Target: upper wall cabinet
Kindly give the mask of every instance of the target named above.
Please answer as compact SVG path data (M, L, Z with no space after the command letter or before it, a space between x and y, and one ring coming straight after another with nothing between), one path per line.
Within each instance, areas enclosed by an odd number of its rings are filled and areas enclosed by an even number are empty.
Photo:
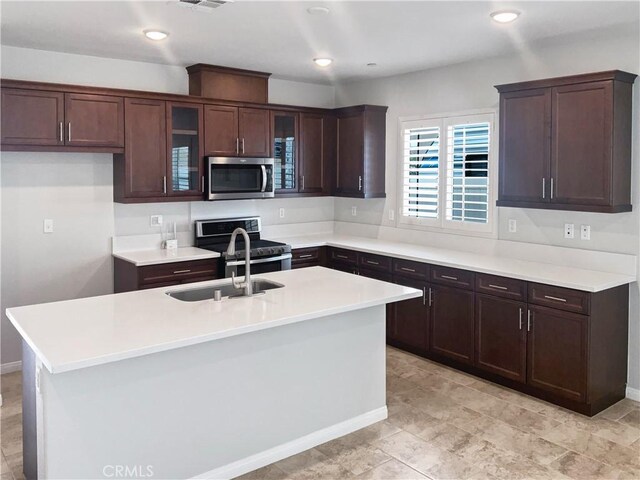
M122 148L124 144L124 117L123 98L113 96L2 88L2 146L22 147L29 151L29 146L52 147L85 147Z
M300 130L299 169L300 185L299 192L310 194L330 194L333 189L336 157L336 117L332 115L302 112L300 116Z
M637 75L619 71L606 72L497 86L500 96L500 173L498 206L556 209L614 213L631 210L631 129L632 85Z
M269 110L262 109L215 105L204 105L204 142L205 156L231 156L270 157L270 143Z
M338 196L364 198L376 198L385 197L385 145L386 107L367 105L342 108L336 110L337 116L337 173L335 194Z

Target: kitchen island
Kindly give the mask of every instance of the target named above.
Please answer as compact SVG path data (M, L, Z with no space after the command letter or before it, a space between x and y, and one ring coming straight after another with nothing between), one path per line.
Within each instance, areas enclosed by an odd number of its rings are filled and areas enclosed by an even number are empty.
M130 477L183 478L232 478L386 418L385 379L385 304L421 296L421 291L314 266L307 269L269 273L258 276L284 286L250 298L182 302L166 292L228 283L229 279L8 309L6 313L24 339L24 461L26 478L99 478L125 473Z

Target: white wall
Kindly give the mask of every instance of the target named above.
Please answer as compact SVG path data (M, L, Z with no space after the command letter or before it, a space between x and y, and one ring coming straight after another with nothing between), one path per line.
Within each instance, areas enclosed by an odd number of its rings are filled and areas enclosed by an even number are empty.
M398 117L425 114L434 114L488 108L497 109L499 97L494 85L533 79L615 69L640 73L640 37L637 26L588 33L571 39L565 38L524 49L518 54L482 60L399 76L338 85L336 91L336 105L368 103L388 105L386 146L386 199L369 201L346 199L335 199L335 220L396 227L396 221L389 221L388 211L399 207L396 196L396 179L398 160ZM498 239L625 253L638 254L640 241L640 133L640 80L636 80L634 87L632 174L634 212L615 215L508 208L498 208ZM629 385L636 389L640 388L640 315L638 282L630 288L630 328ZM562 233L563 223L590 224L592 241L565 240ZM431 241L446 242L442 235L425 232L423 238L426 243ZM511 217L517 220L518 233L508 234L508 221ZM357 217L352 216L350 208L354 205L358 207ZM467 244L485 241L467 237ZM460 240L448 235L452 244ZM499 240L494 248L499 251Z
M242 213L261 214L265 225L333 219L333 199L268 200L264 202L224 202L214 205L206 202L133 205L113 204L112 155L101 154L2 153L0 163L2 218L1 253L1 335L0 362L5 366L20 359L19 337L4 315L4 309L13 306L112 293L111 236L160 232L149 224L149 214L163 214L165 222L177 221L181 230L190 230L193 209L201 216L222 216ZM109 87L184 94L188 94L188 77L183 67L154 64L2 46L0 53L0 73L3 78ZM334 106L334 87L274 79L270 81L271 102L319 107ZM48 236L42 233L43 218L53 218L56 231ZM280 219L275 213L280 206L285 208L285 219Z

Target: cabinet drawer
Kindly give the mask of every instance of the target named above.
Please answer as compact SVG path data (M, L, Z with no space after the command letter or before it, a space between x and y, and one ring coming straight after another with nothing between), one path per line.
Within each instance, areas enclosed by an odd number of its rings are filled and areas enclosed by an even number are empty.
M590 311L590 294L586 292L542 284L530 283L528 290L528 302L530 303L559 309L589 315Z
M217 259L209 259L185 262L177 262L139 267L138 271L139 285L156 284L177 281L179 282L186 281L210 279L216 278L217 268Z
M429 266L425 263L417 262L406 260L398 259L394 259L393 264L393 270L394 274L417 279L424 280L428 280L428 272Z
M292 252L292 263L316 263L319 261L320 253L320 249L317 247L313 247L309 248L305 248L295 249Z
M359 253L359 265L367 269L378 270L380 271L391 272L392 259L388 257L366 253Z
M392 276L390 272L384 272L384 271L365 268L359 268L358 271L358 275L374 279L391 283L392 281Z
M502 297L518 300L524 300L526 297L526 282L519 280L498 276L483 274L476 274L476 291Z
M431 266L431 280L433 282L465 289L473 290L474 286L474 273L469 271L452 268L437 266Z
M349 250L336 248L332 248L330 251L330 259L333 261L343 262L355 265L357 265L358 256L357 252Z

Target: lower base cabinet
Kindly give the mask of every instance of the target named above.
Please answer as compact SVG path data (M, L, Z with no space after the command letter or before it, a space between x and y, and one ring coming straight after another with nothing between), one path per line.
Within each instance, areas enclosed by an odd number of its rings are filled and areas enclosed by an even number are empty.
M476 294L475 312L476 316L476 363L478 367L488 371L522 383L526 382L527 364L527 309L525 303L483 294Z
M423 297L387 305L387 342L391 345L470 373L590 416L594 415L625 397L627 371L629 287L625 285L596 293L592 293L455 269L334 248L326 248L327 267L412 287L423 291Z
M529 326L527 346L528 384L532 386L572 400L582 401L586 399L586 389L587 383L586 370L588 359L587 350L588 334L588 316L537 306L529 306Z
M431 319L430 351L463 363L474 364L474 292L456 288L441 286L431 286L431 293L432 302L431 311Z

